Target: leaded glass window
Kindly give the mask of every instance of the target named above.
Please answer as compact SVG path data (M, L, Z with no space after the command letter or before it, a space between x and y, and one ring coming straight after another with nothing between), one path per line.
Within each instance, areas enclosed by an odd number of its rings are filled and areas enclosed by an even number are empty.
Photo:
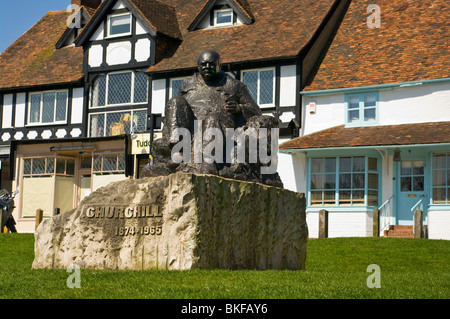
M275 90L275 71L272 67L271 69L251 70L242 72L242 82L246 84L249 90L250 94L257 104L261 106L272 106L276 103L274 102Z
M71 158L53 157L43 157L41 158L30 158L24 159L24 168L23 173L25 177L49 175L57 174L58 175L64 175L73 176L75 172L75 159Z
M113 73L100 75L94 82L92 88L91 107L98 107L122 105L142 104L148 102L148 77L143 71L133 72L129 71L127 72Z
M123 153L119 154L99 154L94 156L94 162L93 171L96 173L121 173L125 171L125 157Z
M91 137L116 136L116 135L131 134L146 131L147 127L147 110L131 110L133 111L115 112L109 112L97 114L91 114L89 117L89 131Z
M67 91L56 91L50 92L34 93L30 94L29 111L28 124L44 124L61 123L65 123L67 119L67 105L68 95Z

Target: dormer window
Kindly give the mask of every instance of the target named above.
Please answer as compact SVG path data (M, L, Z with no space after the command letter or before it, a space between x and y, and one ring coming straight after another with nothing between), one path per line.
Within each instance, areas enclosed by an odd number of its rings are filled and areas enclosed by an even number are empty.
M108 16L108 37L116 37L120 36L131 35L131 13L124 13L126 14L122 14L112 15Z
M188 28L189 31L193 31L199 29L217 28L239 26L244 25L248 25L254 22L253 14L250 6L246 0L209 0L204 6L202 10L198 13L196 17Z
M214 26L225 26L232 25L233 23L233 10L230 8L226 9L215 10L214 13Z

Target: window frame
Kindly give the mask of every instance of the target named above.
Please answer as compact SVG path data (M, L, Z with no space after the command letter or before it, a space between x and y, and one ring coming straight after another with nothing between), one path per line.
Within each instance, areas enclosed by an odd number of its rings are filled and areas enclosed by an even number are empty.
M266 68L262 68L252 69L241 70L240 77L242 82L245 84L245 82L243 82L245 72L253 72L257 71L258 73L257 84L257 100L254 101L262 108L267 108L274 107L276 106L275 102L276 88L276 68L274 67L270 67ZM261 72L265 72L263 71L273 71L272 84L272 102L270 103L262 104L260 103L261 97Z
M450 151L435 151L431 153L431 185L430 204L436 206L450 206L450 182L449 178L450 172ZM434 176L435 172L444 172L445 178L445 186L434 186L435 180ZM445 168L436 168L434 164L434 157L438 154L444 154L445 156L444 163L445 161ZM434 189L441 189L445 190L446 194L444 202L435 202L434 195Z
M126 161L125 154L122 152L103 152L101 153L94 153L92 156L92 162L91 173L94 174L98 175L115 174L124 174L126 170ZM104 160L105 156L115 156L116 158L116 169L114 170L105 170L104 167ZM101 157L101 159L100 170L96 170L96 157ZM119 157L123 157L123 165L124 165L123 169L120 169L120 161Z
M350 209L349 210L379 207L382 193L381 190L382 181L381 180L382 176L380 166L380 159L374 155L325 155L319 156L310 156L307 160L308 165L307 174L307 208L311 209L330 208L335 208L343 210ZM321 188L312 189L312 161L314 159L323 159L323 165L322 176L328 175L332 174L325 171L325 159L335 159L334 183L335 187L327 191L334 191L334 204L325 204L325 196L324 192L328 190L324 186ZM364 171L353 171L353 167L351 168L351 172L341 171L340 164L340 158L351 158L351 166L353 166L353 158L362 157L364 158ZM353 174L359 174L364 173L364 188L354 188L352 183L353 179ZM350 188L341 188L340 183L340 174L351 174L351 181ZM362 204L354 204L352 196L353 191L364 191L364 200ZM340 191L351 191L350 204L340 204ZM312 191L322 192L322 204L312 204ZM369 182L369 174L376 174L378 184L376 189L370 187ZM370 205L369 193L377 191L377 205ZM377 170L370 169L369 164L369 158L373 158L377 160ZM323 186L325 183L323 180L322 182Z
M33 156L31 157L22 157L24 167L23 165L22 176L24 178L30 178L58 176L67 176L74 177L76 173L76 165L77 165L75 157L59 156ZM44 173L33 173L33 162L36 160L45 160L44 169ZM57 173L57 167L56 160L65 160L64 169L64 173ZM74 161L73 169L73 173L67 173L67 167L68 167L67 163L68 159ZM25 173L25 163L27 160L31 161L30 168L30 173ZM48 162L49 160L53 161L53 172L47 172L48 166Z
M67 124L68 117L69 95L69 90L65 89L61 90L55 90L45 91L29 92L28 95L27 109L28 111L27 118L27 122L26 126L45 126L56 125ZM42 122L43 114L43 106L44 101L43 96L47 93L55 93L55 99L53 107L53 122ZM56 121L56 110L57 94L62 92L66 93L65 106L65 120ZM31 110L32 96L35 95L40 95L39 118L39 122L31 122L31 118L32 114Z
M350 94L346 94L344 100L345 98L345 127L358 126L368 126L378 124L379 118L379 91L374 91L372 92L363 92ZM367 109L375 109L375 120L364 120L364 111ZM375 95L375 106L366 107L364 98L369 95ZM349 109L349 99L357 96L358 98L359 104L357 109ZM355 111L358 110L359 120L349 121L349 115L350 111Z
M115 136L110 134L106 135L104 134L110 130L107 126L107 122L106 118L108 114L121 113L130 113L131 119L135 118L134 117L134 112L140 112L144 111L147 113L146 118L148 117L148 110L145 108L139 108L137 109L130 109L118 110L101 112L89 113L88 122L88 137L102 137ZM103 125L103 134L101 135L96 136L92 136L91 132L91 128L92 116L96 116L94 115L104 115L105 117ZM130 127L130 132L125 132L125 134L131 134L134 132L143 132L147 130L148 121L146 119L145 122L145 129L141 131L137 131L133 129L134 125L132 124Z
M214 10L213 15L213 26L216 27L233 26L234 18L233 19L234 13L234 12L232 8L221 8L223 9L218 9ZM230 22L220 23L217 22L218 16L219 13L223 13L221 12L230 12L231 14L231 20Z
M111 14L107 16L107 34L105 38L107 39L110 38L115 38L124 36L128 36L132 35L132 31L133 29L132 25L133 21L131 12L124 12L126 13ZM130 31L128 32L121 33L115 34L111 34L111 18L122 16L126 16L127 15L129 16L130 26Z
M123 71L118 71L99 74L91 87L90 92L90 98L89 109L95 109L109 107L113 107L135 105L143 105L148 104L149 100L149 78L146 74L146 91L147 89L146 97L146 101L142 102L135 102L135 92L136 78L136 74L140 72L144 72L144 70L127 70ZM130 95L130 102L110 104L108 103L109 85L109 79L111 75L123 74L127 74L131 72ZM94 103L95 89L95 84L101 76L105 76L105 105L95 105L99 102Z

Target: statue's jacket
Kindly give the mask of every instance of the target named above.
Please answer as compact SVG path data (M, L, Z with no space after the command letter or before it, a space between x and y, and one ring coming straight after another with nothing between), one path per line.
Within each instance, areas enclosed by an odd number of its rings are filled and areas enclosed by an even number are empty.
M247 122L252 117L262 115L261 110L251 96L247 87L245 84L233 78L221 70L218 80L213 83L206 83L200 74L196 73L191 77L187 79L180 85L179 96L183 97L192 110L195 119L200 120L204 120L212 116L216 116L222 127L238 127ZM235 115L231 114L226 110L227 101L235 101L240 105L241 112Z

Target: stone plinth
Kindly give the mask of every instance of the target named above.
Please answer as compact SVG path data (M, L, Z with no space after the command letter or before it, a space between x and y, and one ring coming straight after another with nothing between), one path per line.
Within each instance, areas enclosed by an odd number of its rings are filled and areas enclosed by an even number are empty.
M66 268L74 263L84 269L126 269L130 270L153 269L274 269L305 269L307 231L304 195L276 187L221 178L217 176L178 173L166 176L116 182L99 189L83 200L76 209L43 221L35 233L35 258L32 268Z

